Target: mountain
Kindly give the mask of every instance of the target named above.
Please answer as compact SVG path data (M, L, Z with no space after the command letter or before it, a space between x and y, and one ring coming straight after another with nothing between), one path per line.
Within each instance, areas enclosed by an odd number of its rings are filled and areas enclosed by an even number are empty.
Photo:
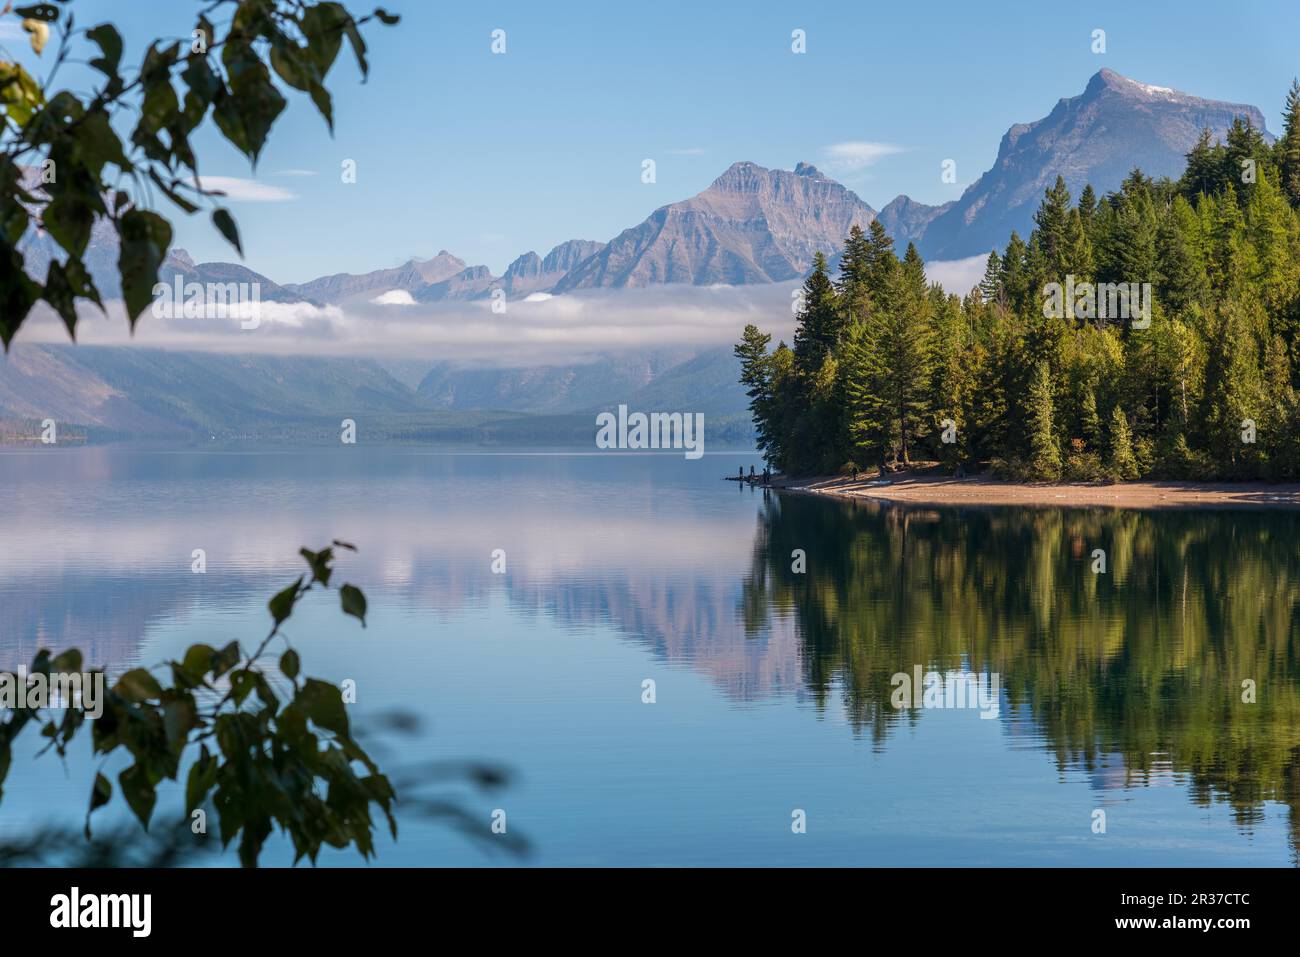
M576 267L605 248L605 243L583 240L570 240L555 246L543 259L534 251L526 252L513 261L502 276L501 286L511 298L523 297L535 292L548 292Z
M176 248L171 250L159 270L159 281L171 285L179 277L183 283L220 284L236 283L252 285L258 283L260 300L285 303L306 301L318 305L319 303L274 282L268 278L240 264L218 262L195 264L186 250Z
M932 206L915 201L904 195L900 195L879 211L878 219L893 239L898 249L905 249L906 245L921 238L932 221L946 212L955 205L955 201L938 206Z
M1242 116L1264 132L1264 116L1255 106L1210 100L1166 88L1144 84L1104 68L1092 77L1081 95L1060 100L1048 116L1035 122L1013 125L1002 139L995 165L965 191L954 205L931 219L913 238L925 258L935 260L961 259L1004 247L1013 229L1025 236L1032 227L1032 217L1044 193L1060 174L1075 198L1088 183L1101 195L1118 188L1135 166L1151 177L1179 177L1185 168L1185 157L1205 127L1222 140L1235 117Z
M744 441L750 436L745 394L738 382L738 364L729 347L661 349L631 356L597 358L590 362L517 369L466 369L449 363L427 364L421 380L413 386L407 359L394 371L385 360L188 352L131 347L18 343L0 357L0 445L34 442L44 419L53 418L68 441L132 438L189 441L271 439L287 441L337 441L340 421L352 417L372 439L481 441L485 439L591 441L594 411L624 402L639 408L700 411L710 416L713 433Z
M359 299L370 299L391 291L405 291L413 294L427 286L450 279L466 269L467 263L445 250L441 250L435 257L426 260L412 259L397 267L358 274L341 273L318 278L302 284L287 284L284 288L304 298L334 304Z
M434 302L446 300L465 300L477 298L486 294L499 281L491 273L488 267L479 265L465 268L452 276L437 282L428 284L414 293L415 300L421 302Z
M852 225L866 226L876 215L875 211L852 192L804 162L791 171L768 169L749 162L735 163L702 192L689 199L659 208L640 224L617 235L604 249L577 267L554 288L557 293L592 287L634 287L662 283L733 284L778 282L802 277L816 251L834 255Z
M641 354L607 358L588 363L514 368L483 368L461 367L453 363L440 363L432 369L418 387L417 393L437 409L494 409L551 413L594 409L619 396L629 397L678 365L693 358L695 353L688 349L653 351ZM734 411L744 407L743 401L736 405Z

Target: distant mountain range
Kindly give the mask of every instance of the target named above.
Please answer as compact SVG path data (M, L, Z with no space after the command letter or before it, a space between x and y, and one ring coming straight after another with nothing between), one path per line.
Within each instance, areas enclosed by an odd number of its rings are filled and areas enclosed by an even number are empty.
M669 284L742 286L796 280L806 273L816 251L833 258L852 225L865 226L878 217L900 247L914 241L928 262L964 259L1004 246L1013 229L1027 236L1042 193L1060 174L1075 195L1088 183L1101 194L1117 188L1134 166L1153 176L1179 176L1202 128L1221 138L1238 115L1264 130L1264 115L1254 106L1213 101L1138 82L1104 69L1092 77L1081 95L1060 100L1046 118L1011 127L1002 139L996 163L953 202L932 207L900 194L878 212L852 191L805 162L788 171L737 162L695 197L661 207L608 242L572 239L545 253L525 252L499 276L443 250L435 256L365 273L329 275L299 284L281 284L238 263L195 263L183 249L174 249L163 266L162 280L208 283L260 282L262 300L344 306L361 303L407 304L480 300L500 289L510 300ZM438 417L476 408L561 415L588 411L635 398L725 415L740 415L746 405L729 349L684 349L667 344L659 352L572 365L486 370L445 363L401 367L365 359L302 359L219 356L130 349L24 346L0 364L0 421L49 417L112 433L166 433L269 428L274 422L324 423L351 408L406 419L409 429L432 428ZM112 231L96 227L87 258L105 296L118 295ZM30 272L41 277L58 250L48 236L32 231L22 241Z
M1265 130L1264 116L1256 106L1211 100L1138 82L1104 68L1092 77L1081 95L1060 100L1045 119L1013 125L1002 138L995 166L977 179L957 201L934 207L900 194L879 211L807 162L790 170L768 169L750 162L736 162L697 196L661 207L607 243L574 239L560 244L542 256L532 250L516 258L500 277L443 249L433 258L359 274L339 274L282 286L263 276L263 298L339 304L364 300L428 302L478 300L501 288L509 299L594 288L629 288L660 284L741 285L787 281L805 275L816 251L833 258L852 225L865 226L877 216L900 248L913 241L927 261L949 261L979 255L1004 246L1013 229L1027 236L1043 193L1059 174L1076 197L1087 183L1101 194L1116 189L1135 166L1154 177L1180 175L1202 128L1221 138L1238 115ZM179 249L170 265L203 281L207 276L258 276L242 267L228 264L195 264ZM46 238L34 258L40 264L51 255ZM116 257L97 255L96 265L111 264Z
M747 441L751 434L737 362L728 347L661 350L579 364L505 369L470 369L447 363L424 363L425 373L413 379L409 363L357 358L238 355L106 346L18 344L0 359L0 444L37 441L43 419L54 418L64 436L95 440L133 438L198 441L272 438L289 442L338 441L340 421L351 417L368 439L523 442L528 441L589 442L594 434L594 412L627 403L639 408L701 411L708 416L712 441Z

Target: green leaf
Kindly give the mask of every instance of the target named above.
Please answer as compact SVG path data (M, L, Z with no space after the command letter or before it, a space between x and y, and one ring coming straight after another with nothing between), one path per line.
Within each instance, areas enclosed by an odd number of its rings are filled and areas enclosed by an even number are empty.
M386 25L397 25L400 21L400 16L389 12L383 8L376 8L373 15Z
M256 684L256 674L248 669L242 669L233 673L231 679L231 699L238 705L242 703L253 690Z
M75 330L77 319L75 304L77 295L62 264L56 260L50 262L44 289L44 299L62 318L70 336L75 340Z
M273 597L268 604L269 609L274 621L277 626L291 615L304 579L300 576L293 584L287 587Z
M364 81L368 74L367 46L354 20L349 15L343 30L351 45Z
M281 657L279 664L280 670L284 675L292 680L299 674L300 668L300 662L298 654L292 649L288 649Z
M88 840L91 836L90 823L90 816L99 808L109 803L112 795L112 787L110 781L101 773L97 773L95 779L90 798L84 832Z
M33 115L45 102L42 88L21 66L15 63L0 62L0 101L5 107L5 111L11 119L21 127L25 127Z
M119 260L123 297L132 327L153 299L153 288L157 281L159 267L165 258L172 239L172 229L169 223L156 213L131 208L118 221L121 244Z
M334 558L332 548L326 548L317 553L305 548L301 548L299 553L311 567L313 575L312 580L328 587L333 571L330 564Z
M119 775L119 786L126 802L147 832L153 808L156 802L156 795L154 785L142 766L137 763L128 768Z
M113 689L117 693L128 700L137 703L152 699L162 698L162 689L159 683L147 669L139 668L127 672L119 678Z
M185 120L190 129L197 127L205 115L207 110L223 87L221 81L212 69L206 58L196 54L190 56L181 77L188 87L184 100Z
M225 208L216 208L212 214L213 223L231 245L243 256L242 248L236 224L231 214Z
M123 48L123 42L119 33L112 24L105 23L95 27L87 32L87 38L98 45L102 55L89 61L89 65L105 75L110 80L106 92L111 95L120 90L122 83L119 71Z
M349 724L340 689L332 684L315 679L308 678L294 699L309 719L319 726L344 737L349 734Z
M79 649L73 648L64 651L50 660L50 672L73 673L82 671L83 657Z
M221 109L232 110L237 115L242 132L241 142L231 141L245 151L255 164L271 128L287 103L271 81L269 70L249 43L228 42L223 51L223 59L229 80L229 95L218 100L218 122L221 126Z
M218 678L235 666L241 659L240 647L237 641L233 641L214 655L211 664L211 668L214 678Z
M53 239L73 257L79 259L84 255L91 236L95 218L95 208L78 189L65 189L53 198L41 214L42 223Z
M340 3L326 2L305 9L300 25L308 44L309 55L314 59L319 76L325 78L337 57L342 43L344 26L351 17Z
M201 747L199 759L191 766L187 779L186 794L186 807L187 813L191 812L204 802L208 793L215 784L219 768L218 763L204 743Z
M349 584L344 584L340 589L340 595L343 613L359 618L364 626L367 607L366 599L361 590Z
M169 744L175 754L179 754L187 744L190 731L200 724L196 705L192 695L169 692L162 708L164 730Z
M181 663L183 670L197 683L201 681L203 677L212 667L213 660L217 652L210 646L202 643L198 643L188 648Z

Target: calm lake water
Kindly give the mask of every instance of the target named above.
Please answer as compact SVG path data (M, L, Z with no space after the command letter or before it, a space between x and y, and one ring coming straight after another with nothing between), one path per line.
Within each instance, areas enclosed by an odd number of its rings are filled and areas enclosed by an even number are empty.
M340 615L334 597L308 600L287 629L310 675L357 682L353 714L385 770L411 773L398 841L379 839L379 864L728 865L1294 865L1300 833L1300 514L1276 511L931 510L768 494L719 480L756 455L492 454L355 448L262 453L44 449L0 454L0 667L12 669L42 648L78 647L111 672L176 656L192 642L257 641L270 625L265 600L300 573L297 548L346 538L361 549L341 561L338 576L365 589L372 609L367 629ZM18 753L0 805L0 840L16 840L44 823L81 827L94 770L84 738L67 762ZM991 707L895 709L893 676L920 668L959 682L974 673L997 685ZM486 795L435 777L430 761L483 760L512 770L511 785ZM487 840L476 843L421 813L422 797L452 797ZM496 808L533 851L519 861L487 833ZM416 733L388 731L379 718L396 710L420 718ZM160 793L158 820L180 820L183 800L176 790ZM207 574L191 572L193 550L206 550ZM491 572L493 549L506 551L506 574ZM322 864L361 863L351 852L330 854ZM1094 548L1106 551L1106 573L1093 573ZM793 812L806 815L806 833L792 833ZM655 703L642 703L645 680L654 681ZM1243 681L1254 682L1255 702L1243 702ZM288 862L281 845L264 862Z

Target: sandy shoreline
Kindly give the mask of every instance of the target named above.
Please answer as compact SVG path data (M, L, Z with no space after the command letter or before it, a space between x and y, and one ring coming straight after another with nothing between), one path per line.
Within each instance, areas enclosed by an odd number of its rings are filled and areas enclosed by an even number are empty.
M962 478L932 474L898 473L881 480L868 476L855 482L845 477L822 477L799 479L774 479L771 487L784 490L853 498L865 498L922 505L981 506L1098 507L1145 509L1198 507L1300 508L1300 483L1143 481L1112 484L1063 483L1059 484L1023 484L982 477Z

